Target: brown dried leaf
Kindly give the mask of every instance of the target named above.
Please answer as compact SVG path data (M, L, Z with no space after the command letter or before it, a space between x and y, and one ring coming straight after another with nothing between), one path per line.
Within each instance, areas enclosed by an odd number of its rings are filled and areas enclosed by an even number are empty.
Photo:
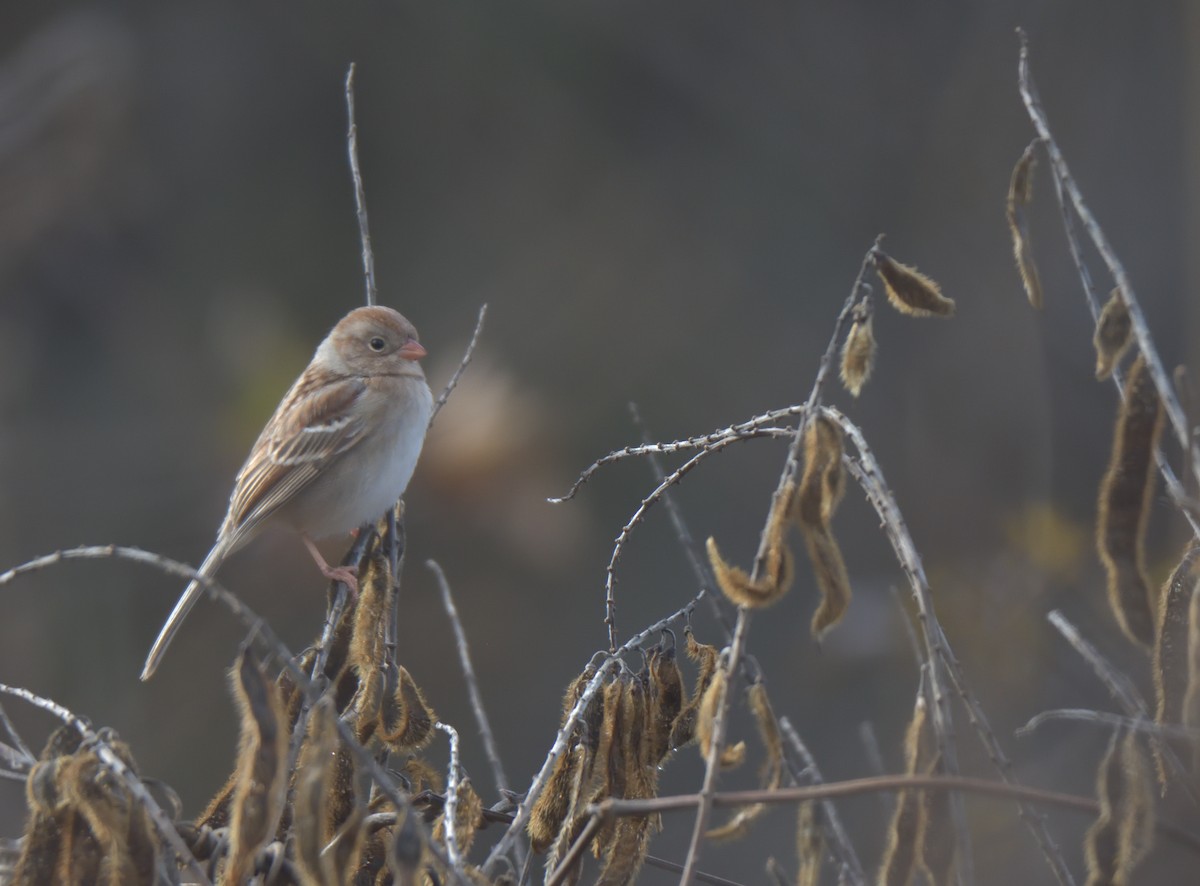
M1097 546L1108 580L1108 598L1118 622L1128 637L1148 649L1153 648L1156 607L1147 583L1143 549L1144 537L1155 488L1156 472L1154 455L1163 427L1163 408L1144 358L1140 356L1130 368L1116 424L1111 458L1100 488L1097 525Z

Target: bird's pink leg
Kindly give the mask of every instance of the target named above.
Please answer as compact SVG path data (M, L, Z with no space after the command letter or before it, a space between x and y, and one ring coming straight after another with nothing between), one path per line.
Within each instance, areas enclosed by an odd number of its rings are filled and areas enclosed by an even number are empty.
M310 554L323 575L328 579L346 584L352 598L356 597L358 589L357 580L357 568L349 566L330 567L323 557L313 541L306 533L302 533L301 537Z

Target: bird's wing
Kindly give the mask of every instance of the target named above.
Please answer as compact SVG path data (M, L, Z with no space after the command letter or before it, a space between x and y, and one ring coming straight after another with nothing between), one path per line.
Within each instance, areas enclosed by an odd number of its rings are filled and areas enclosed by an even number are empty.
M332 461L354 446L363 436L365 421L353 408L367 388L362 378L348 377L332 380L318 378L306 371L287 394L276 413L264 429L237 478L224 528L233 542L231 550L250 536L257 527L322 473Z

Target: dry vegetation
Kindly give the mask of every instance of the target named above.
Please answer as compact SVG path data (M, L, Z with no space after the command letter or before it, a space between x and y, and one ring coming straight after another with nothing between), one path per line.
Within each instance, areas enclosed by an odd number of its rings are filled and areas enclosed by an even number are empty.
M1120 712L1050 711L1030 723L1068 715L1112 732L1108 752L1096 764L1096 797L1070 796L1019 784L939 621L921 559L862 430L825 401L837 359L844 387L857 398L869 380L876 352L869 273L874 270L891 306L912 317L951 317L956 307L933 280L883 253L878 241L867 250L806 400L697 437L626 447L589 466L561 501L569 499L603 466L625 458L649 458L660 480L616 538L606 582L610 648L597 653L565 690L561 726L533 783L487 797L462 773L455 728L441 721L401 660L396 642L397 597L404 558L403 508L362 531L343 562L360 568L361 592L355 600L335 583L322 631L309 648L295 656L237 599L212 581L206 589L244 622L250 635L229 675L242 734L235 769L199 817L186 821L168 789L139 779L134 752L114 734L24 690L0 684L0 692L54 712L63 722L36 756L0 709L0 767L26 784L28 822L23 836L0 843L0 883L246 883L280 884L524 883L632 883L646 864L678 872L682 882L728 883L700 870L702 853L744 836L771 805L788 804L796 816L795 840L770 859L745 859L745 881L865 884L974 883L964 791L1013 800L1054 881L1126 884L1159 840L1172 840L1200 853L1196 803L1200 758L1200 563L1191 544L1163 589L1151 585L1142 559L1147 516L1160 476L1179 515L1197 531L1197 512L1164 452L1163 435L1174 442L1177 471L1196 479L1200 456L1127 277L1071 177L1035 93L1023 45L1019 85L1037 136L1016 162L1006 207L1018 270L1034 308L1044 303L1026 219L1038 155L1046 161L1070 246L1094 319L1098 378L1111 378L1123 394L1098 502L1096 534L1113 616L1128 638L1146 650L1158 692L1153 714L1131 683L1056 612L1050 619L1112 691ZM905 773L827 784L792 723L776 714L764 675L748 652L752 616L785 596L799 567L789 536L797 530L821 596L810 626L814 638L834 630L852 602L850 581L834 529L837 506L855 484L877 513L908 585L923 664L904 745ZM747 569L727 561L712 537L701 557L669 490L708 457L735 443L775 438L789 444L754 562ZM616 566L626 541L656 504L668 509L704 592L619 645L615 617ZM860 858L831 798L881 790L896 795L881 859ZM189 577L190 568L142 550L109 546L58 552L0 575L0 586L65 559L118 557ZM1082 851L1087 871L1072 871L1056 841L1048 810L1093 816ZM693 745L706 764L695 794L659 796L660 769ZM670 810L692 810L691 847L678 866L649 854ZM507 784L472 676L468 646L456 622L462 664L497 785ZM1076 227L1081 225L1116 289L1101 308ZM728 743L729 721L740 698L753 721L757 743ZM757 765L757 790L719 792L720 772ZM995 773L962 776L958 753L978 740ZM441 731L451 744L448 771L434 771L423 752ZM689 616L703 603L722 627L716 636L696 636ZM1164 821L1161 808L1177 793L1190 828ZM666 474L656 459L684 453L682 466ZM361 183L356 176L365 254L369 257ZM448 585L438 569L447 609L454 616ZM1130 349L1137 354L1124 374L1119 363Z

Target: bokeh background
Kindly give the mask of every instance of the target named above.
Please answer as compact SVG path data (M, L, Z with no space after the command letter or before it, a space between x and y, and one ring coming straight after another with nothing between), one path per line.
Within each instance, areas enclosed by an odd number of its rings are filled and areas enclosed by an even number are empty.
M1088 795L1107 735L1065 723L1018 742L1011 731L1042 708L1113 704L1043 617L1060 607L1144 687L1147 665L1114 628L1090 538L1096 486L1106 460L1116 392L1092 380L1091 328L1043 175L1031 221L1048 300L1040 315L1026 305L1012 261L1002 206L1012 165L1032 134L1016 93L1017 24L1029 29L1041 92L1073 170L1129 270L1169 366L1194 357L1200 164L1200 15L1190 3L841 3L175 4L128 2L94 6L21 0L0 6L0 567L76 543L126 543L198 563L217 529L235 471L273 406L330 325L364 298L345 146L344 73L357 60L360 144L382 300L404 311L420 328L435 390L455 368L482 302L491 306L478 358L438 421L410 492L401 655L436 709L465 735L465 764L487 799L495 798L426 558L438 559L452 581L509 775L522 786L542 762L557 723L560 690L603 644L603 575L614 535L653 483L648 466L631 462L605 470L570 505L548 505L594 457L639 438L626 406L636 400L656 438L700 433L802 399L863 252L881 230L891 253L935 276L959 305L953 321L916 321L878 310L878 371L859 401L835 394L873 444L924 556L947 631L1023 780ZM229 771L237 733L223 674L242 637L237 622L211 604L200 605L152 683L136 681L141 662L181 583L126 563L65 564L0 589L0 679L51 697L129 740L144 772L174 784L193 815ZM851 494L837 523L856 593L848 618L818 649L807 633L816 594L807 575L749 634L778 708L798 725L829 778L872 774L862 724L877 735L887 770L896 771L917 677L896 593L902 578L866 504ZM678 493L693 532L748 563L784 456L781 443L749 443L709 462ZM298 650L315 634L324 606L323 587L297 540L285 535L259 539L220 574ZM620 562L618 625L626 634L679 607L697 588L664 513L653 513ZM1047 882L1050 876L1009 804L971 799L980 883ZM706 850L703 869L758 883L768 853L794 867L792 814L777 809L744 842ZM867 866L877 857L889 804L869 796L842 805ZM1182 531L1160 501L1148 548L1158 577L1178 553ZM0 781L0 835L20 832L24 802L19 782ZM1077 870L1085 819L1055 811L1051 824ZM694 790L702 768L689 750L668 767L664 790ZM674 817L651 851L681 860L691 819ZM1142 871L1157 883L1193 861L1166 844ZM33 743L40 743L51 721L4 702ZM990 772L969 738L962 754L972 772ZM697 617L700 639L718 640L711 621ZM644 883L671 883L672 876L647 869Z

